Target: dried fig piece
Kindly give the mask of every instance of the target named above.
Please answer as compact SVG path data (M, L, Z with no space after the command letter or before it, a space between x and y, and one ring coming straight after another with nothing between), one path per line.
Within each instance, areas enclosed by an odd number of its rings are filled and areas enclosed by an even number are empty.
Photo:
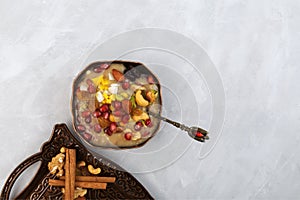
M104 118L105 117L99 117L98 119L99 125L100 123L101 128L105 128L109 127L110 123L110 121L109 120Z

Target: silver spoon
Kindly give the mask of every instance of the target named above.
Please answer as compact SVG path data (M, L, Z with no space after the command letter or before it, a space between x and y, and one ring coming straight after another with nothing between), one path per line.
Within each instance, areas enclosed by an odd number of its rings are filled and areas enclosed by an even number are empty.
M176 127L181 129L182 130L187 132L190 137L200 142L204 142L209 139L208 135L208 131L205 130L201 128L197 127L189 127L185 125L174 121L149 111L149 114L158 119L166 122Z

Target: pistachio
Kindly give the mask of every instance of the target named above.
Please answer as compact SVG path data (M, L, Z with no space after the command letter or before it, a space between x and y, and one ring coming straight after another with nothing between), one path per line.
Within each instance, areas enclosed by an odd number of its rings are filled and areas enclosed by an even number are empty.
M127 99L129 96L127 93L123 92L122 91L121 96L122 96Z
M125 98L121 95L117 94L116 94L116 100L121 101Z

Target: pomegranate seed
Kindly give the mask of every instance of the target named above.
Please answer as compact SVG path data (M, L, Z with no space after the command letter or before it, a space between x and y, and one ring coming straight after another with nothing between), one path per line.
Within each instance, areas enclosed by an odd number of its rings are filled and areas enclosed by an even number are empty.
M98 133L100 133L102 129L100 125L101 124L95 124L94 127L94 131Z
M87 139L85 140L90 141L92 139L92 135L86 132L83 134L84 139Z
M93 112L93 117L95 118L99 118L101 116L101 112L97 110Z
M110 127L109 127L112 132L115 132L117 128L117 124L114 122L113 121L110 125Z
M132 137L132 133L128 132L127 134L126 132L124 136L126 140L131 140Z
M113 115L119 117L123 115L124 113L122 111L118 110L118 111L113 112Z
M96 93L96 87L93 85L89 85L88 87L88 91L91 95L92 94Z
M152 75L149 75L147 78L148 83L152 84L155 83L154 79Z
M92 70L96 73L101 73L103 70L100 66L95 68Z
M122 84L122 88L125 90L126 90L130 87L130 83L128 81L124 81Z
M86 110L88 111L84 111L81 113L82 117L86 118L90 116L91 112L90 114L90 111Z
M104 129L104 131L107 135L111 136L113 134L109 128L110 127L108 127Z
M128 124L128 122L130 118L131 117L127 114L122 117L122 122L126 124L127 122Z
M110 113L106 112L102 114L103 118L105 119L109 119L109 114Z
M117 110L121 109L122 105L120 101L114 101L114 108Z
M86 83L89 85L93 85L93 84L92 80L88 79L87 78Z
M78 115L77 114L76 120L79 125L81 122L81 117Z
M102 69L106 69L110 66L108 65L110 64L104 63L100 65L100 68Z
M150 118L145 120L145 125L148 127L152 127L152 123Z
M108 104L104 104L100 107L99 111L103 113L108 111L109 109L109 108Z
M143 125L141 121L140 121L136 122L136 124L134 125L134 129L137 131L142 130L140 129L144 126Z
M85 122L89 124L90 122L91 124L91 116L85 118Z
M204 136L201 132L197 131L196 133L196 137L203 137Z
M141 137L148 137L150 134L151 133L147 131L145 133L144 131L141 135L143 136Z
M81 125L79 125L78 124L77 129L79 132L84 132L86 130L85 126Z

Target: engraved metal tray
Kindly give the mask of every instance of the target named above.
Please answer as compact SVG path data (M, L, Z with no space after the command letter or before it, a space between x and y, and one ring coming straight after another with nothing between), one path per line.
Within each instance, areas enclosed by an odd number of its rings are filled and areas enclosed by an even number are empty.
M101 156L94 157L72 134L65 124L56 124L51 137L47 142L42 145L40 152L33 155L25 160L11 173L3 187L0 200L6 200L10 199L10 193L14 184L20 175L29 167L35 163L41 161L40 168L32 180L28 185L15 199L62 199L63 195L59 187L49 186L48 183L49 178L53 178L55 175L50 174L47 166L49 161L60 152L60 147L72 148L76 149L76 155L78 160L83 160L87 163L101 168L101 176L107 176L116 177L116 183L108 183L106 190L88 189L88 192L86 196L87 199L154 199L145 188L134 177L119 166L108 159Z

